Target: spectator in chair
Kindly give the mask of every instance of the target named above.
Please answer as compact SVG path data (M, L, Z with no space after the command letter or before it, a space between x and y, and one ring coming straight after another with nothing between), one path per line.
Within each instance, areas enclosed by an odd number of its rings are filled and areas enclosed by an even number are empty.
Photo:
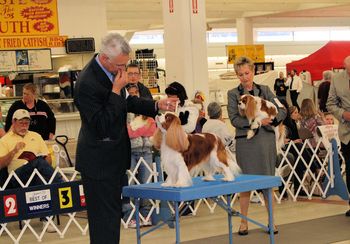
M49 182L53 174L54 170L51 165L51 160L48 154L48 149L45 142L39 134L28 129L31 121L30 116L28 111L23 109L18 109L13 114L11 130L4 136L0 140L0 168L7 167L10 174L13 170L21 181L26 184L34 170L37 169L41 175L42 175L46 182ZM44 184L38 176L35 176L31 181L30 186ZM15 178L11 178L10 185L13 188L22 187ZM52 182L53 183L59 183L63 182L61 175L56 174ZM49 232L54 232L55 230L50 224L47 230ZM46 221L43 217L42 221Z
M344 64L345 70L341 72L335 74L333 78L334 82L332 82L330 87L329 94L327 102L327 110L333 114L335 118L339 121L338 133L341 144L341 150L345 160L346 168L346 183L349 192L350 190L350 56L347 56L344 60ZM350 209L346 213L346 217L350 217ZM350 200L349 202L349 208L350 206Z
M36 98L36 86L32 83L28 83L23 86L23 96L22 100L15 101L11 106L7 114L5 128L6 132L10 130L12 123L12 117L15 111L19 109L24 109L28 111L30 115L30 123L29 130L36 132L40 134L44 140L50 140L54 139L55 132L56 128L56 120L54 114L48 104L42 100Z
M202 132L206 133L210 133L214 134L219 137L226 147L228 147L232 153L235 153L235 148L236 142L234 133L232 133L229 131L227 126L222 117L222 110L221 105L216 102L212 102L208 105L207 110L209 118L203 126Z

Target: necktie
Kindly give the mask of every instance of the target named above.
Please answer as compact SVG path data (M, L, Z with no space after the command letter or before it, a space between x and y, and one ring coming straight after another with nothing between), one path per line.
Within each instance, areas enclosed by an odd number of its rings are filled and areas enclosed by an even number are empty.
M290 90L294 90L292 88L294 76L293 78L292 76L290 86Z

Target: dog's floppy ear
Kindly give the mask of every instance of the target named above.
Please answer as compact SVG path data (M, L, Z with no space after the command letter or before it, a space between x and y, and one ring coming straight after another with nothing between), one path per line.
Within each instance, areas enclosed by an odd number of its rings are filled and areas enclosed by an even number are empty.
M166 137L166 144L171 148L176 151L181 152L185 151L188 149L189 143L186 132L183 129L181 125L180 119L176 117L177 118L174 118L169 127L167 130Z
M249 96L247 100L245 113L247 118L249 119L253 119L255 118L256 106L257 108L256 102L254 98L255 97Z
M154 134L152 139L153 145L157 150L160 150L160 148L162 140L162 133L160 129L158 128L157 128Z

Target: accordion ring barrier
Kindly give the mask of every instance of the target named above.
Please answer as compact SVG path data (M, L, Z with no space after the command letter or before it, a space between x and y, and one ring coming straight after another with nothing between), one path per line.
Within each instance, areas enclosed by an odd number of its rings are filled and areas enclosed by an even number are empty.
M11 178L19 179L15 173L11 172L4 184L0 189L0 238L7 234L14 243L19 243L26 231L32 233L38 241L42 241L46 233L45 228L38 230L33 223L33 219L50 215L48 225L52 225L56 230L58 235L63 238L72 225L77 226L84 236L88 230L87 220L82 224L78 222L77 212L85 210L83 189L77 172L71 169L57 167L50 181L46 182L38 171L34 171L28 182L18 182L23 188L5 190ZM298 147L292 142L287 145L278 168L275 170L279 172L283 167L289 171L288 175L281 178L282 183L281 192L273 191L273 196L280 204L283 194L287 194L295 202L303 189L308 199L312 199L316 193L323 198L331 194L337 194L345 200L348 199L347 191L339 166L339 161L343 161L339 146L334 141L331 146L324 147L320 138L316 147L312 148L307 139L302 147ZM150 173L147 183L156 182L162 179L160 160L157 156L155 162L150 167L142 157L133 171L128 170L129 185L139 184L136 175L139 167L143 164ZM176 206L171 202L148 199L151 207L147 215L137 214L143 222L154 216L161 215L165 204L169 215L176 213ZM214 213L219 202L210 198L203 198L195 201L194 207L187 205L194 216L202 204L207 207L210 213ZM57 227L53 220L53 216L61 213L68 214L68 221ZM123 227L127 228L129 223L136 211L135 204L130 200L132 210L127 217L121 220ZM65 157L65 152L54 147L55 165L60 165L60 159ZM22 229L13 231L8 226L9 222L15 222L24 219L24 225ZM44 186L28 187L35 174L42 179ZM55 174L61 174L66 183L50 184ZM295 150L299 156L292 163L287 156L291 150ZM300 177L296 172L297 164L303 164L306 172ZM308 161L303 158L303 152L308 148L313 153ZM257 197L261 204L265 204L262 196L256 191L252 191L252 196ZM311 168L312 163L319 165L319 171L315 175ZM236 193L229 203L231 209L238 197ZM226 196L218 196L219 201L228 204ZM300 184L298 188L294 189L293 183L296 179ZM178 208L182 208L187 203L180 201Z

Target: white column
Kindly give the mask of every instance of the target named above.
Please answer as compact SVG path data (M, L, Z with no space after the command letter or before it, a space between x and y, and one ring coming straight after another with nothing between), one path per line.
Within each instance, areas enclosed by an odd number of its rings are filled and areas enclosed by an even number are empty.
M166 75L166 82L169 84L174 81L178 81L185 86L189 99L193 99L195 92L199 90L205 93L207 99L209 98L207 48L206 35L206 25L205 0L163 0L164 39Z
M254 44L253 32L253 28L251 20L247 18L237 18L236 21L237 34L238 40L238 44L241 45L250 45Z

